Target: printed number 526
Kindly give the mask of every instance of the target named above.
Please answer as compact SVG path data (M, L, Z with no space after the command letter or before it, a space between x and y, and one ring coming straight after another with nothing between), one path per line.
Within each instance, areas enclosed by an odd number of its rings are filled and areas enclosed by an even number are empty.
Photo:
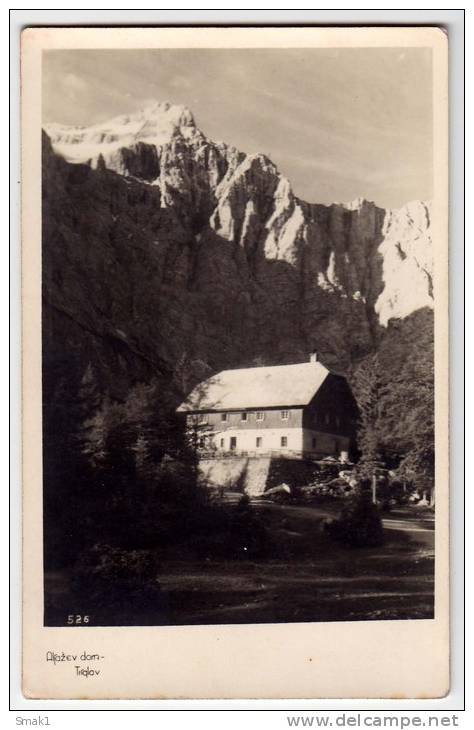
M89 616L87 615L68 615L67 622L68 625L87 624L89 623Z

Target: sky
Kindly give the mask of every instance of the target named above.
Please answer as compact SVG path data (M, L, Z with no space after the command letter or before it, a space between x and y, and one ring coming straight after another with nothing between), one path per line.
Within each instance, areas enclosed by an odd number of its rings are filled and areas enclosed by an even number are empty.
M429 200L432 195L432 115L431 50L422 48L349 48L343 49L244 49L80 50L48 51L43 54L43 121L85 126L142 108L153 100L187 105L193 113L198 127L210 139L229 143L246 153L265 153L290 181L295 194L309 202L332 203L363 197L385 207L399 207L413 199Z

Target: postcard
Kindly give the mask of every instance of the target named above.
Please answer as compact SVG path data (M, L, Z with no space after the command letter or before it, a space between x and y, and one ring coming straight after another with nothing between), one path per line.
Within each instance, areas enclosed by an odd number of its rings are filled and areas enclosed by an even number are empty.
M27 28L22 35L23 478L23 690L25 697L71 699L150 698L436 698L449 692L448 234L448 145L447 34L440 28L233 27L114 28Z

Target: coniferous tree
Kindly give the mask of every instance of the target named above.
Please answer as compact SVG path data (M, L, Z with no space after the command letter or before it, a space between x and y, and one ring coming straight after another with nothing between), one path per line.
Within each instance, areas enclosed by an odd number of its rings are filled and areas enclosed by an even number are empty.
M384 430L384 401L387 391L382 375L378 354L376 353L367 358L355 371L353 380L355 394L359 410L359 422L357 436L358 445L361 455L359 464L361 472L367 476L371 476L376 468L381 465L384 454L383 434Z
M107 170L105 160L102 153L100 153L97 160L97 169L99 172L103 172Z
M432 493L434 486L434 365L432 329L423 325L424 320L420 315L403 322L392 322L381 341L377 355L370 356L360 363L353 375L352 384L361 414L357 437L361 458L361 471L368 477L376 466L383 464L397 470L399 477L413 485L424 493Z
M401 461L398 472L401 477L410 481L421 493L430 498L432 505L434 501L434 475L435 463L434 420L434 364L432 360L427 366L419 368L412 380L411 385L416 394L416 406L414 406L412 444Z

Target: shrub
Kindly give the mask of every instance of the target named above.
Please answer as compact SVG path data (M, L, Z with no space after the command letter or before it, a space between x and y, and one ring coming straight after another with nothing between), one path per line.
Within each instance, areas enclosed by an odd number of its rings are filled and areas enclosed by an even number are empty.
M356 494L343 509L338 519L325 524L326 529L331 537L346 545L353 547L371 547L383 545L384 535L382 522L379 511L376 505L372 503L370 489L368 483L363 483L358 489Z
M231 556L238 558L255 558L260 557L266 553L269 541L267 531L261 517L256 511L251 504L248 496L244 495L239 502L232 516L228 539L228 549Z
M84 552L76 564L73 579L73 592L79 605L84 606L85 611L94 615L96 624L102 616L113 624L115 615L123 624L135 623L137 615L147 614L155 617L164 603L157 577L158 571L158 563L155 553L148 550L127 550L102 544L96 544L91 548Z
M261 516L252 505L247 495L243 495L236 506L227 506L215 505L209 508L201 518L201 530L192 537L192 546L197 556L201 559L252 559L260 557L270 552L270 539L268 531Z

